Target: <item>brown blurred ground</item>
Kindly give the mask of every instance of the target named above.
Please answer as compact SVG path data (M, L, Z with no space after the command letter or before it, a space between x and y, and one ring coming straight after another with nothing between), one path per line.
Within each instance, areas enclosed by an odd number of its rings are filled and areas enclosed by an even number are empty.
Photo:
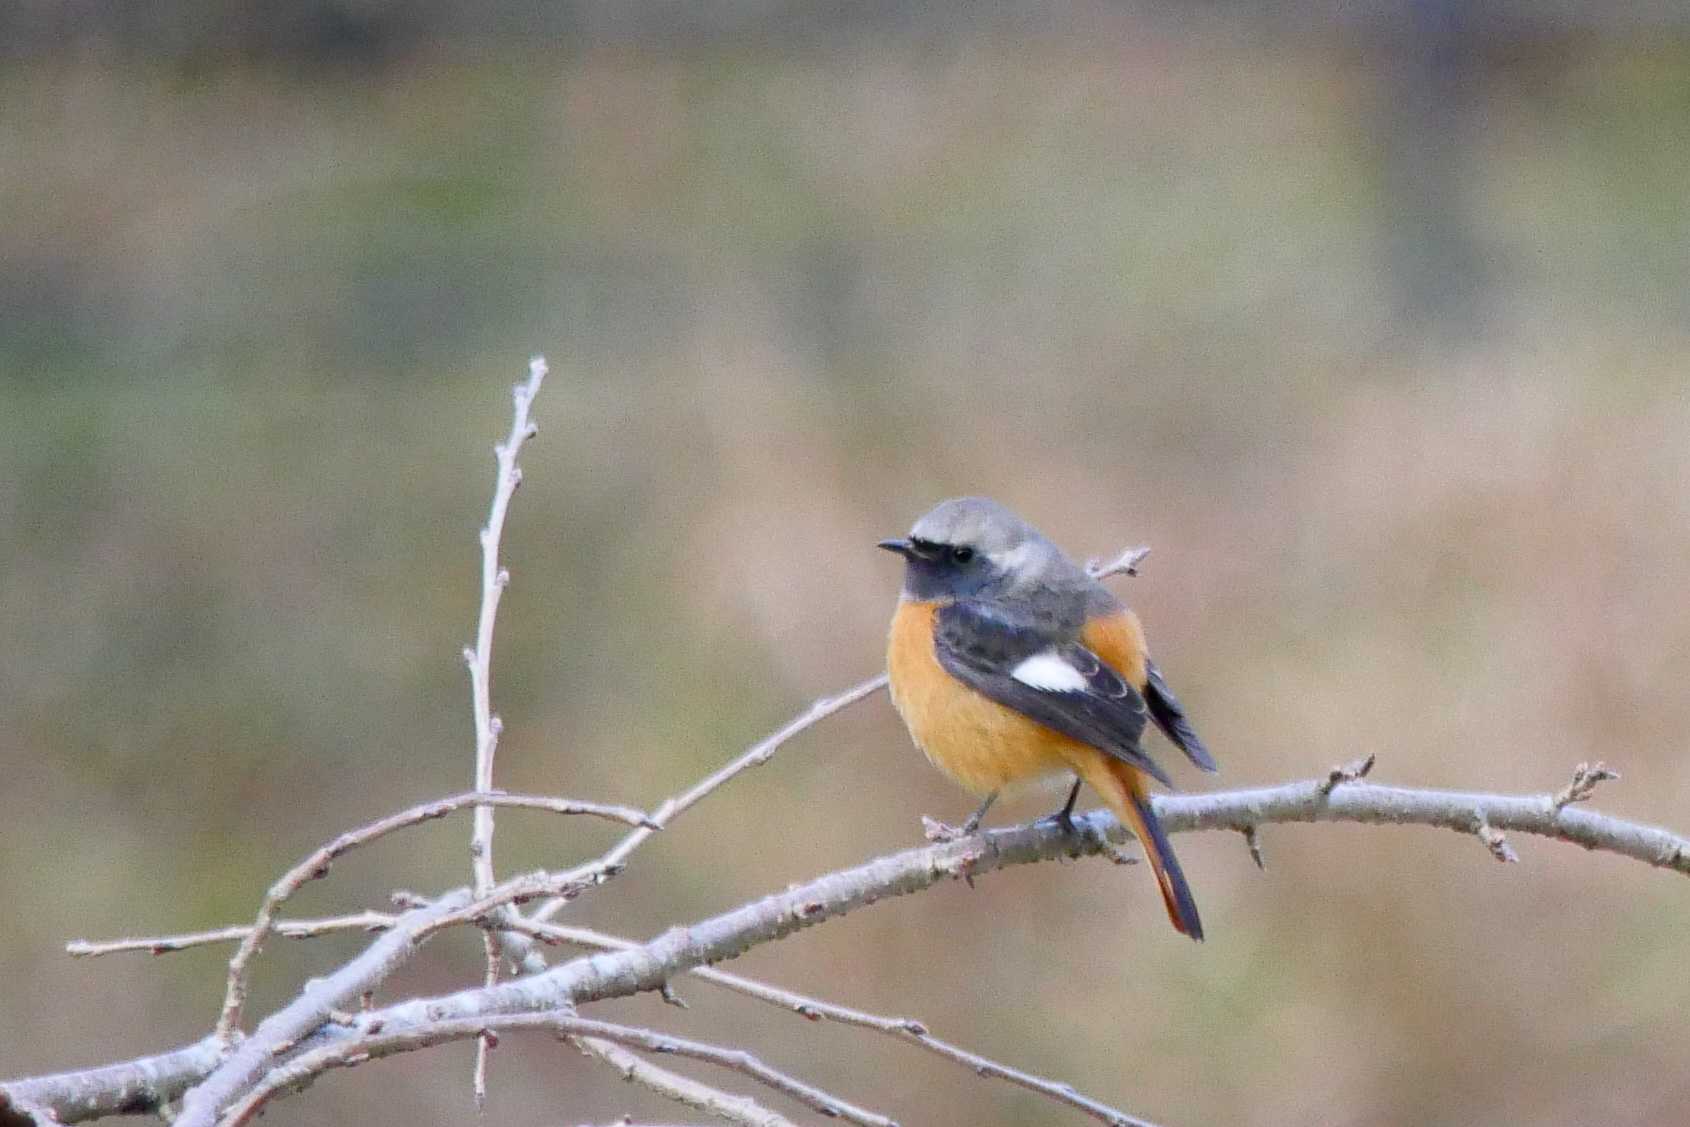
M496 646L504 785L652 804L823 694L878 669L897 568L872 546L941 495L993 493L1082 555L1147 541L1156 552L1127 593L1234 786L1306 776L1369 751L1389 782L1545 791L1590 757L1622 769L1602 807L1690 829L1690 330L1690 41L1657 27L1454 41L1253 25L1209 17L1122 16L1044 32L869 33L763 45L413 43L373 61L42 50L0 71L0 759L8 938L0 950L0 1059L12 1076L162 1048L202 1034L216 1011L224 952L71 963L64 939L212 926L247 917L277 871L344 826L468 783L472 740L459 648L472 632L475 544L510 385L533 350L554 361L505 548L514 578ZM1232 838L1179 840L1213 938L1198 948L1170 932L1143 873L1094 864L1024 870L878 907L746 958L746 970L863 1006L919 1015L937 1031L1168 1124L1676 1124L1688 1118L1682 882L1638 865L1529 839L1506 869L1469 839L1432 831L1313 827L1269 832L1265 876ZM663 836L577 917L638 935L918 839L918 815L964 813L878 699L808 735ZM685 1015L642 1002L606 1009L737 1042L909 1123L1066 1123L1080 1118L907 1049L722 998L700 984ZM468 1116L466 1052L443 1051L338 1076L271 1111L271 1122L456 1123ZM494 1061L500 1122L575 1124L665 1109L549 1043L509 1040ZM467 823L430 828L344 864L298 908L327 912L464 879ZM579 856L607 831L502 814L498 860L506 873ZM261 1005L358 944L272 945L259 970ZM478 975L474 943L447 939L389 992L444 989Z

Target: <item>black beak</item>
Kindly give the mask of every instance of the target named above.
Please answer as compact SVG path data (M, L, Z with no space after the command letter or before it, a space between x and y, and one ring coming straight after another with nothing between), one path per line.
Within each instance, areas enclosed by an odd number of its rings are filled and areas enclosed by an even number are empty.
M906 538L894 538L881 541L876 545L880 548L904 556L907 560L915 555L913 542Z

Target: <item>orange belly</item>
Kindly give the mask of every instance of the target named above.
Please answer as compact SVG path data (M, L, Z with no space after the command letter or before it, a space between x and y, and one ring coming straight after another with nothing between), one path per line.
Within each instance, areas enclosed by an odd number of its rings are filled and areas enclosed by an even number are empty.
M938 768L967 789L981 796L999 790L1011 783L1073 769L1077 758L1098 756L1100 752L1046 727L973 691L951 676L939 665L933 643L933 620L937 604L902 601L892 621L888 650L891 698L917 745Z

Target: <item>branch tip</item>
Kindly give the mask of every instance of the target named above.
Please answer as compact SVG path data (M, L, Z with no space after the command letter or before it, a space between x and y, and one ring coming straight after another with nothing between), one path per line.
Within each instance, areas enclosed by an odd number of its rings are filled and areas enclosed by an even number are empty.
M1086 570L1093 578L1102 579L1118 575L1133 577L1139 577L1139 566L1152 550L1147 545L1128 548L1112 559L1107 560L1096 558L1086 561Z
M1340 785L1359 782L1369 774L1376 762L1376 755L1371 753L1361 759L1333 767L1319 788L1319 793L1324 796L1330 795L1335 788Z
M1265 871L1265 860L1260 841L1259 829L1255 824L1248 824L1240 831L1243 837L1252 860L1260 871Z
M1474 832L1496 860L1502 863L1516 863L1520 860L1503 833L1490 825L1484 818L1480 816Z
M1132 866L1140 863L1140 858L1129 853L1122 847L1116 845L1112 842L1106 842L1104 848L1105 854L1112 863L1121 866Z
M1551 802L1554 810L1558 812L1568 805L1584 801L1590 798L1599 784L1606 781L1614 781L1620 778L1619 773L1611 769L1602 761L1580 762L1575 768L1570 782L1552 797Z

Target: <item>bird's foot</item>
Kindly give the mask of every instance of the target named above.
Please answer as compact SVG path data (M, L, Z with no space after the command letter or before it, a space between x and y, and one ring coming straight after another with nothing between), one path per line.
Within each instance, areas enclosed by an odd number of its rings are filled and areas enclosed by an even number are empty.
M956 841L971 835L977 827L968 825L954 826L923 814L921 818L925 840L936 843L947 843Z
M1079 830L1074 820L1072 811L1068 809L1063 809L1039 819L1035 824L1041 827L1050 826L1060 829L1066 836L1074 836L1078 834Z

